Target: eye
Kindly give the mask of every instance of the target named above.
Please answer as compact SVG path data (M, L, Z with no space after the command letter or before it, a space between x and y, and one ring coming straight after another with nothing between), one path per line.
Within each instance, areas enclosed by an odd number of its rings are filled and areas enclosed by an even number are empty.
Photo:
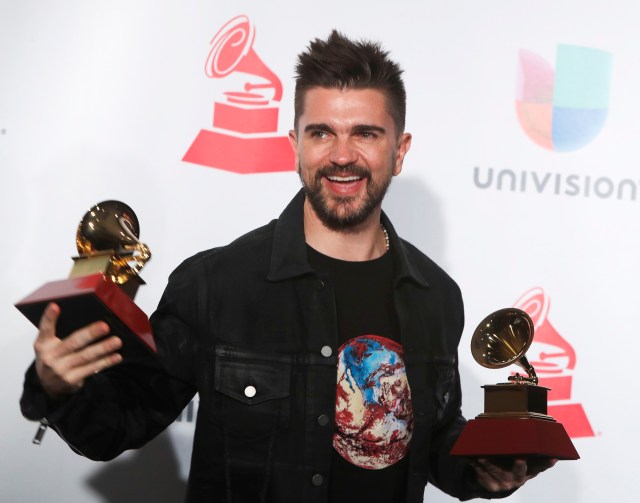
M356 128L355 127L352 134L356 137L360 138L363 140L370 141L378 139L384 132L381 128L365 126L361 126Z
M309 135L311 138L318 139L324 139L328 137L329 135L330 134L326 131L322 130L311 130L310 132L309 130Z

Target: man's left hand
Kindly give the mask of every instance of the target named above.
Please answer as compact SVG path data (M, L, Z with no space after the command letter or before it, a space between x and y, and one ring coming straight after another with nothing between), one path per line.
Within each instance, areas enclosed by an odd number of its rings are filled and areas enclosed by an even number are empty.
M525 484L525 482L534 477L543 471L555 465L558 460L551 458L543 458L529 459L517 458L499 459L477 458L471 462L477 476L478 483L484 488L492 492L507 491L516 489Z

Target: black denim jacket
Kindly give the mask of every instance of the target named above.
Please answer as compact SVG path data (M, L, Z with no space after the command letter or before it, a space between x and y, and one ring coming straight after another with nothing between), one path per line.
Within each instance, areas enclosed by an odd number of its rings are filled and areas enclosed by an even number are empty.
M303 195L300 191L278 219L242 237L227 246L206 251L189 258L174 271L152 320L160 357L132 357L115 368L88 379L80 392L58 404L46 400L32 368L28 371L21 403L24 416L33 419L45 417L75 451L95 460L109 460L129 448L138 448L169 425L197 392L200 402L196 425L187 502L327 502L336 393L337 339L333 289L308 265L303 228ZM382 221L389 234L395 270L395 298L414 410L414 431L410 447L407 502L421 502L428 481L460 499L491 495L474 487L466 461L447 454L465 422L460 411L460 388L456 350L463 330L463 305L459 289L446 273L409 243L399 239L385 214Z

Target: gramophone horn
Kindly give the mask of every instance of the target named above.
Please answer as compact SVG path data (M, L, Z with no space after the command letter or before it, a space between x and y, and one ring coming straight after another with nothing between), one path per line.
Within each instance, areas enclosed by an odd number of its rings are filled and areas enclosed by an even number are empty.
M526 380L537 384L537 377L534 369L525 357L525 353L529 348L533 339L534 327L532 320L526 312L515 308L506 308L494 312L485 318L474 331L471 342L471 351L475 360L484 367L494 369L506 367L512 364L516 364L525 370L530 378L525 379L518 375L510 380Z
M212 78L221 78L234 71L239 71L245 73L262 77L269 81L269 84L257 84L245 83L245 90L249 91L256 88L270 87L274 89L273 101L281 101L283 91L281 82L277 75L270 70L258 56L252 48L255 37L255 30L246 16L241 15L232 19L223 26L213 38L211 42L211 49L205 64L206 75Z
M76 235L76 242L79 254L86 255L107 250L122 251L125 246L137 244L139 235L139 224L136 215L128 205L119 201L110 200L99 203L88 210L79 224Z
M86 257L105 252L112 252L113 256L111 260L112 266L110 273L114 281L120 284L125 283L132 275L136 275L150 258L151 253L147 245L139 241L139 224L136 215L128 205L119 201L109 200L97 204L87 211L78 226L76 234L76 243L79 254Z

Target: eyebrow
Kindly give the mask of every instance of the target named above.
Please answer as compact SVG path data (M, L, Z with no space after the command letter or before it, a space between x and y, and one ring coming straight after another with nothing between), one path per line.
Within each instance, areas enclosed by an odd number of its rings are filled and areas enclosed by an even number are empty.
M330 126L324 123L315 123L313 124L309 124L304 128L304 132L317 131L322 131L330 133L332 133L335 131Z
M374 131L382 134L386 133L386 129L380 126L374 125L362 124L352 126L351 130L351 134L356 133L369 132ZM334 129L327 124L323 123L316 123L314 124L308 124L304 129L305 132L314 131L322 131L330 133L334 133Z
M372 132L376 132L382 134L386 133L386 129L380 126L362 124L364 125L357 125L352 128L352 133Z

